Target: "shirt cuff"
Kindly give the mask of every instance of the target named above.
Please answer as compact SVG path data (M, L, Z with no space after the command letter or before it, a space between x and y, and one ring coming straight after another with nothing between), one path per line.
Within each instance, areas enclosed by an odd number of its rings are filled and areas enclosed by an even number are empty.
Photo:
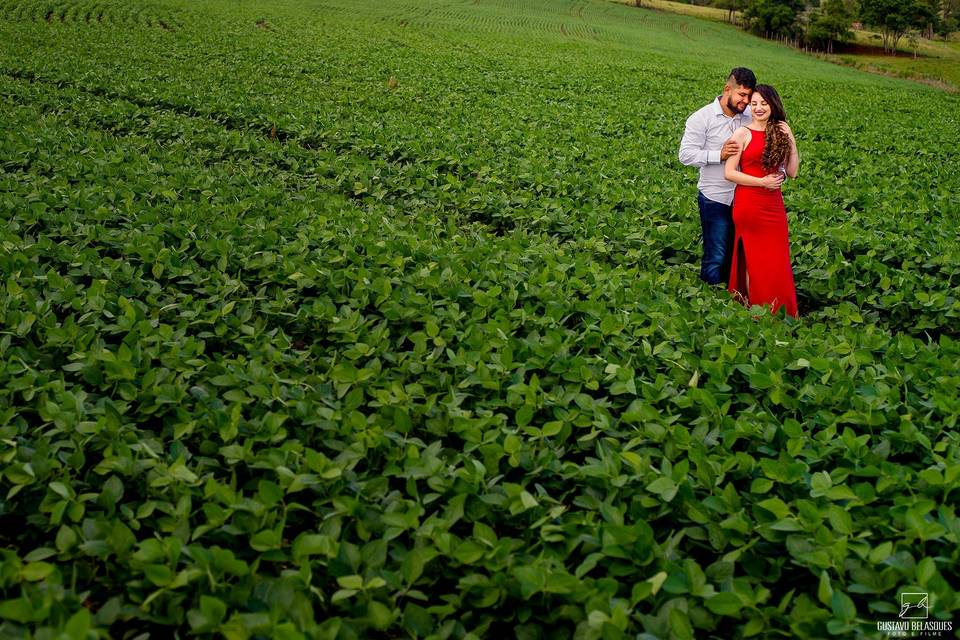
M713 164L721 164L721 150L712 150L708 152L708 163Z

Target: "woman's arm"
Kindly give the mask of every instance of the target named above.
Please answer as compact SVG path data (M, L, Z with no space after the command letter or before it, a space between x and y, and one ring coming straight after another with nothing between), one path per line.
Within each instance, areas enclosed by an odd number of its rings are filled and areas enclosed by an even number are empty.
M762 187L770 189L775 189L779 187L783 179L779 172L767 175L761 178L748 175L738 170L743 150L749 142L750 132L745 128L740 128L733 134L732 138L740 144L740 149L736 154L729 156L725 163L725 178L730 181L740 185Z
M786 122L781 122L781 127L788 136L790 145L790 149L787 160L785 164L785 170L787 175L792 178L796 178L798 172L800 160L795 138L792 131Z

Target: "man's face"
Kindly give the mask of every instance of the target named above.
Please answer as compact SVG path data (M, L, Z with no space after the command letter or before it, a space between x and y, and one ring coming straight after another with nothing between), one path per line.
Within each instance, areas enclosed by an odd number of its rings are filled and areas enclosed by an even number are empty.
M751 97L752 89L735 84L732 81L724 86L724 95L726 98L726 105L728 109L737 113L743 113L747 106Z

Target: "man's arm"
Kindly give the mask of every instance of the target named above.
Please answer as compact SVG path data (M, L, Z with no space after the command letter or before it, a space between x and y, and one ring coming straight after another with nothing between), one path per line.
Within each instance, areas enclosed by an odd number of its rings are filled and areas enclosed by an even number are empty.
M686 166L702 167L711 164L719 164L721 160L719 149L705 150L707 131L707 124L699 112L693 114L687 119L683 136L681 140L679 151L679 161Z
M707 130L707 122L698 111L687 119L679 151L679 159L681 163L688 166L701 167L711 164L722 164L728 157L740 151L739 146L732 138L725 141L722 149L705 149Z

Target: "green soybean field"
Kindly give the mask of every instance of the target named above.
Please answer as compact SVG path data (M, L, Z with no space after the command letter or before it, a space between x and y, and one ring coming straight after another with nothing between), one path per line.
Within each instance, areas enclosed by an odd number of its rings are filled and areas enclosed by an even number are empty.
M922 85L835 66L723 25L601 0L0 0L0 638L277 638L592 639L880 638L921 612L928 637L960 637L960 97ZM783 186L801 318L772 317L700 282L696 172L676 159L685 118L717 95L734 66L748 66L781 93L801 154L800 175Z

